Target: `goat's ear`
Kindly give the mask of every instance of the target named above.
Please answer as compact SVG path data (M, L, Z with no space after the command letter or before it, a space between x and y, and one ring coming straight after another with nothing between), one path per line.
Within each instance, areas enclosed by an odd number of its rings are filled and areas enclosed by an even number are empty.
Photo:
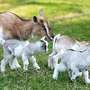
M36 16L33 16L33 22L36 22L34 23L38 22L38 20Z
M39 11L39 16L44 17L44 11L42 7Z

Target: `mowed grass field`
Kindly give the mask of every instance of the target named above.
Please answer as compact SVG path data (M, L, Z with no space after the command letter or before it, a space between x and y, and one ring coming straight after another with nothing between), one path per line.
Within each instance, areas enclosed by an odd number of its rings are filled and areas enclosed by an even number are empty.
M44 9L46 18L47 18L51 25L53 32L56 34L60 33L62 36L62 34L67 35L71 37L80 41L90 41L90 0L0 0L0 12L6 11L10 11L15 13L20 16L24 18L31 18L35 15L38 15L39 10L42 8ZM60 73L59 77L57 81L53 80L52 77L53 71L49 69L47 64L48 56L51 52L52 46L52 42L50 42L49 45L49 50L48 54L44 54L46 53L36 55L37 59L37 61L39 64L41 68L42 69L38 72L36 72L33 68L31 63L30 62L29 69L29 70L27 74L23 72L23 68L22 68L17 71L12 71L9 66L7 66L5 74L1 74L0 72L0 90L90 90L90 85L84 83L83 81L83 77L78 78L76 81L72 82L69 80L67 72ZM0 61L2 58L2 49L0 49ZM21 65L23 66L21 61L19 60Z

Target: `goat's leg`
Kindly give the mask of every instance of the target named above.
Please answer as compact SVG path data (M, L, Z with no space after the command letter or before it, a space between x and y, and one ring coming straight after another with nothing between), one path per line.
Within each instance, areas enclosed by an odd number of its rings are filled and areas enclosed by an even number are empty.
M22 55L23 66L24 64L23 68L25 72L26 70L27 72L29 63L27 55L23 54Z
M5 72L5 67L8 62L8 59L5 58L1 60L1 72Z
M12 62L10 66L12 70L14 69L21 68L20 64L18 62L16 57L14 57Z
M61 49L60 52L59 52L54 55L53 55L52 59L53 57L52 61L53 59L53 66L54 68L57 63L58 65L58 61L61 57L65 51L64 49Z
M53 56L57 54L56 53L54 50L49 56L48 61L48 67L52 69L53 69Z
M40 69L40 68L37 62L36 63L36 59L33 55L31 58L31 59L33 66L36 70Z
M9 57L9 65L12 70L16 68L15 67L13 64L13 60L14 58L12 54L10 54Z
M86 71L83 71L83 75L85 80L85 83L90 83L89 74L88 70L84 70Z
M9 54L4 56L8 61L10 68L13 69L13 65L12 64L13 60L13 56Z
M61 53L58 53L52 57L53 62L52 67L52 68L56 68L55 67L58 63L58 61L60 57Z
M66 70L66 66L62 63L58 64L55 66L55 67L53 75L53 79L57 80L58 78L59 71L60 72L62 72Z

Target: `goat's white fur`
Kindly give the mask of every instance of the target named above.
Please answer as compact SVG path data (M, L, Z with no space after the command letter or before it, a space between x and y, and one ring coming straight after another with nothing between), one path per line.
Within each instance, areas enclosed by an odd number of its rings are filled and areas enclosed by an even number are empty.
M55 65L57 64L59 59L60 59L60 55L61 55L68 49L72 49L78 51L84 51L87 47L88 43L84 42L86 41L80 42L79 42L75 40L74 40L71 38L70 37L58 34L58 35L55 36L53 42L53 48L52 52L49 56L48 63L48 67L51 67L49 68L54 69Z
M3 33L3 28L4 27L0 26L0 45L3 45L5 41L3 38L4 38Z
M53 42L53 48L52 52L49 56L48 63L48 67L51 67L49 68L54 69L55 65L59 62L58 61L60 54L63 54L66 49L71 49L75 43L72 39L66 36L65 36L58 34L54 37ZM65 41L67 40L68 46ZM64 41L61 40L64 39ZM58 41L59 41L59 42L58 43Z
M29 60L28 62L29 58L30 58L34 67L34 68L39 69L40 69L39 65L37 64L36 59L33 55L38 52L44 51L48 51L48 42L44 40L45 38L40 39L43 41L37 41L36 43L31 43L27 41L21 41L13 39L5 41L4 46L3 44L4 53L4 57L2 61L1 62L1 72L4 72L5 71L5 67L8 62L12 70L13 69L21 67L20 66L17 60L17 57L22 57L23 65L24 65L23 68L25 71L29 69L28 68ZM46 44L46 49L41 46L43 46L43 42Z
M66 70L68 71L70 79L73 80L75 80L77 76L81 76L80 75L79 69L81 71L84 77L85 83L90 83L89 75L88 70L87 71L89 64L90 66L90 45L86 47L88 48L84 51L83 52L75 51L68 50L66 51L60 56L61 60L60 64L57 64L55 67L53 75L53 79L57 79L58 77L58 73Z

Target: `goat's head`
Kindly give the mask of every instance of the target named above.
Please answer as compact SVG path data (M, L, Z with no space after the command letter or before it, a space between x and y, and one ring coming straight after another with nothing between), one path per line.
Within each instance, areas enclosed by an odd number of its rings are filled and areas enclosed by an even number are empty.
M38 16L33 16L33 24L34 22L33 26L34 24L33 29L33 34L38 34L36 35L43 37L41 36L46 36L48 39L53 40L54 36L54 35L48 22L45 18L41 13L43 11L40 11L40 15Z

